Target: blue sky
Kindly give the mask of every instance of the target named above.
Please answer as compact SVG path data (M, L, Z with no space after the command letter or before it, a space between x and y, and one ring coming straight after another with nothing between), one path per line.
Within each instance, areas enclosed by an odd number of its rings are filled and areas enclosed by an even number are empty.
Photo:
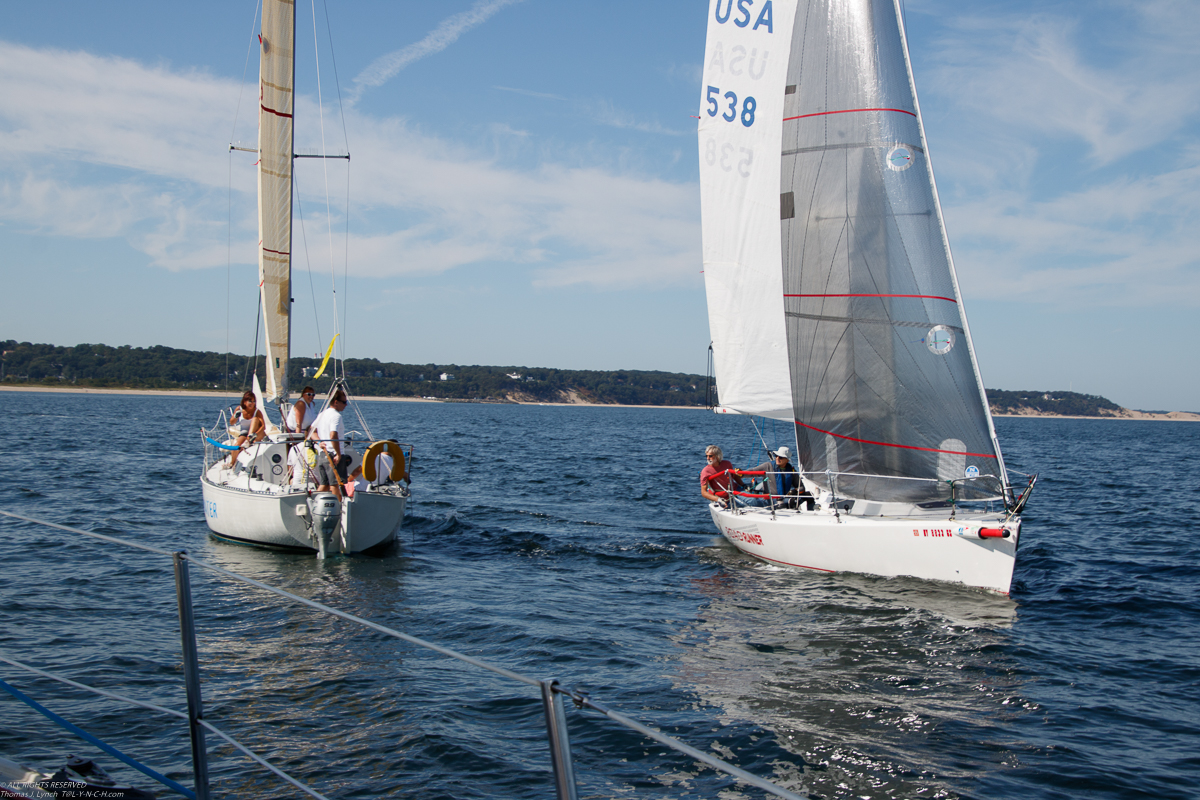
M347 355L405 362L705 371L708 334L702 275L695 129L707 1L463 0L329 3L317 6L323 129L319 122L311 0L299 0L297 150L352 153L351 163L304 160L296 169L304 227L296 230L294 354L316 353L334 332L333 269ZM1200 410L1200 16L1188 0L1023 2L905 0L913 67L953 252L985 383L999 389L1073 389L1140 409ZM99 4L49 1L8 6L0 39L0 337L68 345L91 342L250 352L254 335L256 300L253 156L226 152L229 142L254 143L257 70L253 2Z

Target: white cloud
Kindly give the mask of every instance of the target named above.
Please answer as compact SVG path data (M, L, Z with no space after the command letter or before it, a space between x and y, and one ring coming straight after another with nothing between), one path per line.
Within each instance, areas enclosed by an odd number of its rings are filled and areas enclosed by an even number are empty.
M1200 180L1200 156L1195 145L1197 113L1200 109L1200 30L1192 4L1165 1L1147 4L1102 4L1075 18L1006 10L1000 15L955 17L936 57L932 82L922 83L922 95L937 112L925 114L940 178L952 177L942 203L966 294L1074 307L1200 305Z
M986 17L964 15L953 22L953 32L940 43L938 84L943 90L954 92L968 113L1000 122L1004 129L1082 140L1095 164L1104 165L1156 144L1178 132L1200 107L1200 63L1195 34L1200 34L1193 6L1165 2L1125 10L1121 37L1107 42L1093 24L1085 29L1081 19L1042 14L1028 16L1019 10L1010 15ZM1094 9L1099 16L1116 11L1100 7Z
M0 165L0 217L31 230L76 237L123 237L161 268L224 267L227 261L228 178L233 173L233 261L253 261L253 154L227 154L228 124L240 90L236 83L199 73L175 73L126 60L0 44ZM699 239L696 187L591 168L549 165L527 172L503 168L481 153L413 131L403 119L376 119L350 109L347 121L354 132L352 273L380 277L441 272L468 264L489 264L498 269L535 269L539 284L582 283L618 287L692 279ZM323 199L312 194L323 187L327 168L334 193L345 183L344 162L299 162L298 172L307 236L296 235L297 266L328 270L330 247L327 224L339 233L345 221L337 207L328 220ZM319 141L315 102L297 97L297 142ZM343 244L333 243L333 263L341 265Z

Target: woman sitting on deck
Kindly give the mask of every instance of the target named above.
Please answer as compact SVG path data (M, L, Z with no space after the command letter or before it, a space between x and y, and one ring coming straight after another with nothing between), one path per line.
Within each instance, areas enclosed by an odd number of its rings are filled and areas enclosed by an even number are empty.
M266 433L266 423L261 410L257 408L257 401L253 391L246 391L229 425L230 429L237 437L235 444L240 450L249 439L255 442L262 440ZM228 466L233 468L238 454L236 450L231 456Z

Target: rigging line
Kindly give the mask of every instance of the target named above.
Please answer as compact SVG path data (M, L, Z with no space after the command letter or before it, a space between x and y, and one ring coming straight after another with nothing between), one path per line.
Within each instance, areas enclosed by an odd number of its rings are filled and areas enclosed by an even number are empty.
M306 232L303 219L301 197L298 187L298 180L295 170L293 170L293 181L295 202L300 223L300 228L305 259L310 286L310 294L312 299L314 316L314 325L317 335L318 351L323 344L324 340L321 333L320 326L310 255L307 247Z
M250 53L253 48L255 35L253 30L258 26L259 14L261 7L261 1L256 5L246 56L241 84L239 90L238 101L236 107L230 139L232 144L236 135L237 124L237 120L240 114L240 106L244 93Z
M227 218L227 269L226 314L226 340L224 388L227 393L229 389L229 367L231 344L230 324L231 320L231 283L232 261L232 162L233 152L230 148L228 155Z
M256 324L256 330L254 340L254 344L253 355L248 359L247 364L243 378L243 387L246 387L246 382L250 374L251 360L255 371L257 367L257 363L259 339L259 335L261 327L264 300L263 296L262 283L259 283L259 293L258 304L255 310Z
M335 80L335 89L337 93L339 115L342 123L344 139L347 155L350 151L344 106L340 90L340 79L336 64L336 52L332 37L332 28L328 10L328 3L323 0L323 8L326 19L327 36L329 41L331 59ZM345 218L344 255L344 280L343 315L348 320L347 306L348 298L348 261L350 220L349 207L350 179L349 168L349 156L347 156ZM343 352L343 373L344 371L344 350ZM346 337L342 336L343 343Z
M347 328L349 319L348 310L348 249L349 227L349 198L350 178L349 173L350 165L347 161L346 170L347 182L344 212L346 220L346 233L344 239L343 278L343 317L346 321ZM343 378L345 377L344 352L343 348ZM344 344L346 337L343 330L342 344L344 349Z
M231 351L231 322L232 222L232 162L233 142L236 136L237 122L240 115L240 107L244 94L249 61L254 41L254 30L258 25L261 2L256 4L246 54L241 82L231 130L229 157L229 171L227 193L227 290L226 315L226 348L225 391L229 391L229 362Z
M335 288L334 301L335 323L335 333L341 333L341 320L337 313L336 292L336 276L332 262L334 250L332 238L332 223L329 197L328 160L322 159L325 190L326 218L331 264L331 279ZM324 124L323 97L320 74L319 50L317 36L317 25L315 13L315 0L312 1L311 5L314 36L314 53L318 99L318 119L321 137L322 154L327 152ZM342 336L342 359L344 362L344 336Z
M337 92L339 112L342 121L344 138L346 146L346 153L350 152L347 129L344 112L344 106L340 91L340 80L336 64L336 53L333 45L331 25L328 12L328 4L323 0L323 8L325 12L327 27L327 33L330 45L331 57L335 80L335 88Z

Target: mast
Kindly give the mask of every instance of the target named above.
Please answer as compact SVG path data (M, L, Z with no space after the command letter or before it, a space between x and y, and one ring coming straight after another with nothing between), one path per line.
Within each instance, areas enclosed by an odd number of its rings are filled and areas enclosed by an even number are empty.
M294 140L293 122L295 67L294 51L295 33L294 0L263 0L261 37L258 195L260 244L259 263L260 292L266 339L266 392L270 400L286 401L288 360L290 356L291 293L292 187Z

